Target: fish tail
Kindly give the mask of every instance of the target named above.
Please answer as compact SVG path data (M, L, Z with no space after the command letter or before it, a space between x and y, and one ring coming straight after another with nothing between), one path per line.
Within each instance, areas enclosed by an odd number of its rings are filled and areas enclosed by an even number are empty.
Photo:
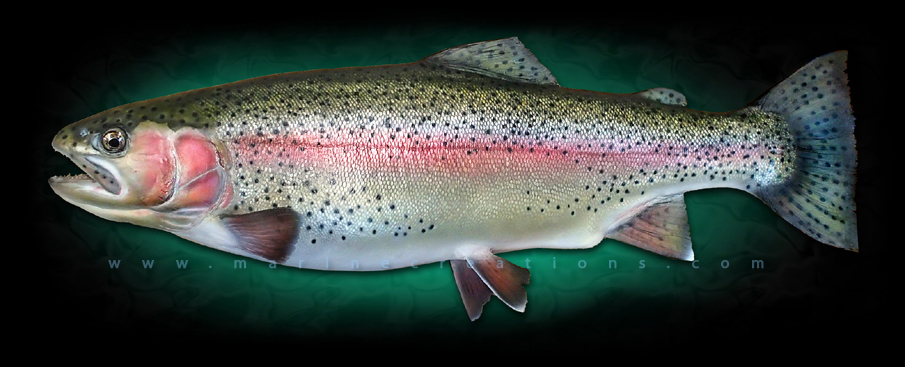
M795 149L794 168L789 178L780 183L761 187L755 193L787 221L820 242L853 251L858 251L857 230L854 199L856 163L854 123L845 71L848 51L837 51L815 59L778 84L753 103L758 108L781 115L787 123Z

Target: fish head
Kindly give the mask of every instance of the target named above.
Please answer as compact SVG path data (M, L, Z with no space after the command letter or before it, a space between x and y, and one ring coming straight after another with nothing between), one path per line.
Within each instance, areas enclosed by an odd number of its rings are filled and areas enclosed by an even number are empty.
M86 173L80 175L51 177L49 182L54 192L68 202L105 219L172 231L194 226L208 213L226 200L226 155L219 144L201 130L189 127L172 128L168 124L151 121L107 123L108 119L99 114L65 127L53 138L52 147L70 159Z

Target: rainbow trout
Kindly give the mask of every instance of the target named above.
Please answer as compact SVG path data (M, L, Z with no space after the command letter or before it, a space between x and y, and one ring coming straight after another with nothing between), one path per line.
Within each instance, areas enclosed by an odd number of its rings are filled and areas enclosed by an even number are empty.
M582 249L612 238L674 259L693 260L683 193L694 190L721 187L741 189L761 199L788 222L822 243L858 251L854 195L856 155L844 51L818 57L746 107L723 114L686 109L683 94L662 87L627 95L561 88L551 73L515 37L454 47L409 64L307 71L266 76L133 103L96 114L62 129L53 140L53 148L75 162L87 174L50 178L50 185L61 198L105 219L160 229L209 247L268 262L319 270L374 271L449 261L469 318L476 320L492 294L517 311L525 310L530 272L499 257L498 253L533 248Z

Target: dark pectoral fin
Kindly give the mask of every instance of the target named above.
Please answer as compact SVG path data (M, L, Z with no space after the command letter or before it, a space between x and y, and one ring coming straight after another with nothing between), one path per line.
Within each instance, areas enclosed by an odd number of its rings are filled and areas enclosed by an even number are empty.
M687 215L683 195L679 194L649 205L633 217L628 219L608 232L607 237L621 241L631 245L669 257L685 260L693 260L694 257L691 244Z
M248 252L279 263L284 262L290 255L297 238L301 218L295 211L289 208L277 208L246 214L224 216L220 218L239 240L241 248Z
M524 312L527 302L527 294L524 289L523 285L529 284L530 274L528 270L515 265L504 259L494 255L486 248L466 256L466 260L451 260L453 270L457 285L470 318L473 321L481 315L483 305L489 300L491 292L511 308L520 312Z

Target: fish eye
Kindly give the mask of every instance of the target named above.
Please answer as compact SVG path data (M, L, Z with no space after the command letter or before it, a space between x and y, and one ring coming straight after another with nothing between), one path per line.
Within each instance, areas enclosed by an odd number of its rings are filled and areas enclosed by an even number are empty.
M103 135L101 141L103 149L109 153L119 153L125 150L127 141L126 134L122 129L118 128L113 128L106 131Z

